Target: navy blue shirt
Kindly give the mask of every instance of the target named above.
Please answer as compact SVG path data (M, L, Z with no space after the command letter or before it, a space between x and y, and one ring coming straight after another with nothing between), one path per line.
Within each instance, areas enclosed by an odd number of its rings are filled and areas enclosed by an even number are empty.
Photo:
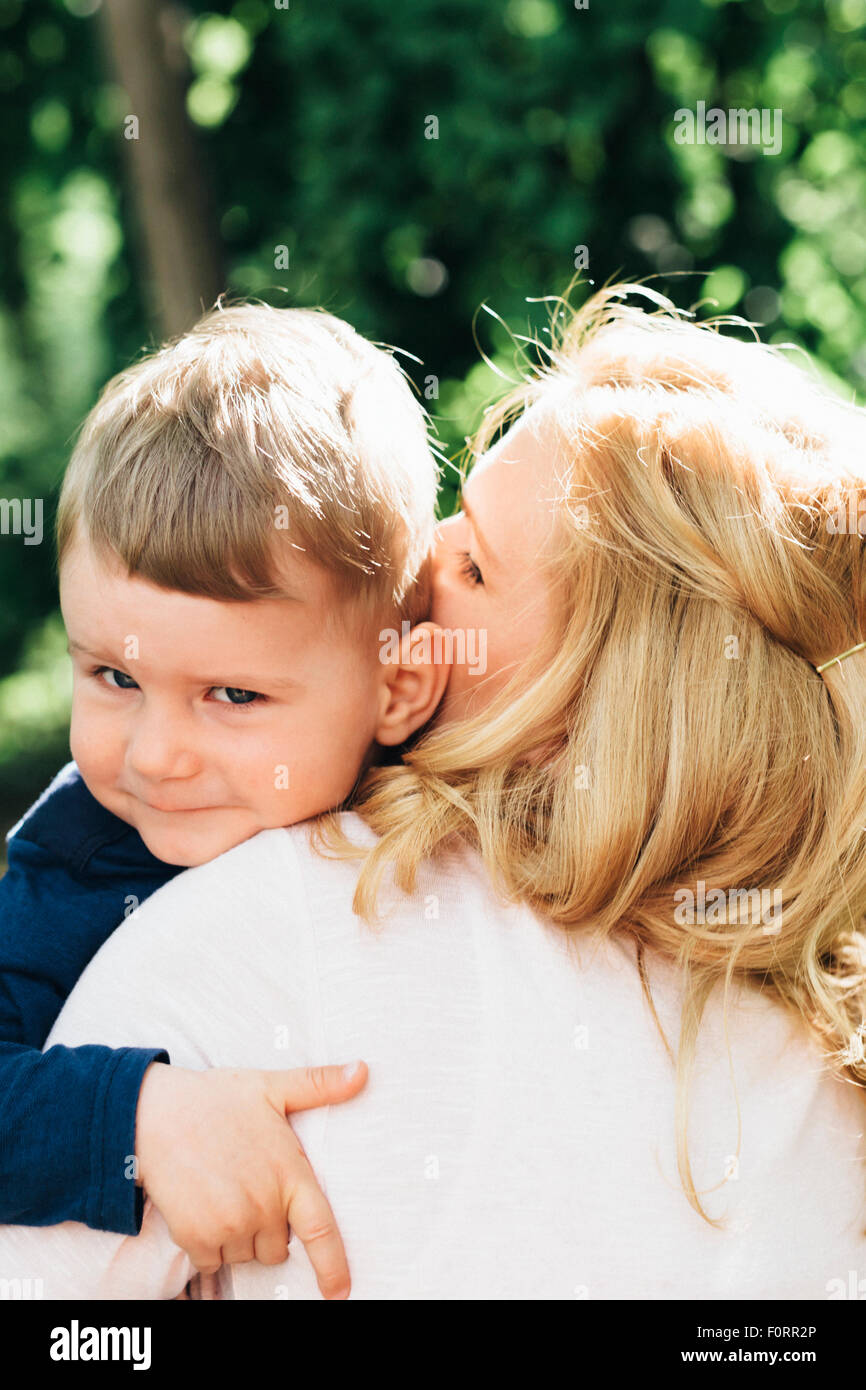
M74 762L63 769L8 838L8 870L0 882L0 1224L50 1225L69 1220L125 1234L139 1233L144 1199L131 1173L138 1095L146 1068L154 1061L170 1061L167 1051L159 1049L54 1046L41 1051L58 1013L87 964L129 911L182 870L154 858L135 830L101 806L88 791Z

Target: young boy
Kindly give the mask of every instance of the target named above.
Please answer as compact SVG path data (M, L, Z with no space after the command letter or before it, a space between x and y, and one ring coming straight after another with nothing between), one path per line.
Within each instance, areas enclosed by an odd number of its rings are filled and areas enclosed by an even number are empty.
M125 916L184 867L202 864L264 829L290 825L346 801L378 745L397 746L432 715L447 677L442 668L416 662L409 638L396 660L379 660L379 631L424 619L437 478L421 412L394 361L335 318L321 312L242 305L212 310L187 334L111 380L85 423L66 474L57 518L61 601L74 668L70 763L10 835L8 872L0 884L0 1223L46 1225L71 1220L126 1234L139 1232L145 1188L180 1244L202 1271L247 1258L275 1264L286 1258L289 1221L307 1245L325 1296L347 1296L348 1270L332 1214L285 1119L289 1110L346 1100L364 1085L365 1069L322 1068L318 1073L206 1071L172 1069L165 1048L42 1047L61 1006L90 958Z

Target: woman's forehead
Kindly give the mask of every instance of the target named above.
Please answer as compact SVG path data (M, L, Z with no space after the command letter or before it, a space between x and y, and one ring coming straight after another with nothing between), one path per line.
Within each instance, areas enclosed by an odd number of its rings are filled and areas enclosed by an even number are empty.
M464 494L488 545L498 557L525 566L537 556L549 536L555 517L555 499L558 495L556 437L549 421L538 415L527 414L514 424L507 434L481 458L470 476Z
M494 486L519 487L522 495L537 493L539 497L549 494L549 483L555 472L558 453L558 438L554 420L549 408L538 403L516 421L502 438L477 460L469 478L485 481L484 492Z

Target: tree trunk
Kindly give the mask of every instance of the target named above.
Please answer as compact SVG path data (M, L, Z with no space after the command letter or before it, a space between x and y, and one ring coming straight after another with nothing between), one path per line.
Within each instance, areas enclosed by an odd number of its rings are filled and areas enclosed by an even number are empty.
M160 0L105 0L101 8L101 25L110 65L130 104L125 116L138 117L138 138L123 138L148 270L147 300L160 336L172 336L189 328L225 288L220 240L201 158L185 106L185 84L179 64L167 61L165 21L173 15ZM126 119L123 134L128 135L132 124Z

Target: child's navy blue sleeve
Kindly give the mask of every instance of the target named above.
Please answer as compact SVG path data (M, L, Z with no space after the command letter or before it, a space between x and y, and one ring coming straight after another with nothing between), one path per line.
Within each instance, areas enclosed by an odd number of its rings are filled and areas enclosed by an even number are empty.
M87 790L74 763L64 769L8 838L8 870L0 882L0 1224L49 1225L72 1219L96 1228L134 1235L140 1230L144 1200L131 1175L138 1095L146 1068L155 1060L170 1061L161 1047L112 1049L99 1045L41 1050L59 1011L86 965L128 912L180 871L152 857L137 832L99 805Z

